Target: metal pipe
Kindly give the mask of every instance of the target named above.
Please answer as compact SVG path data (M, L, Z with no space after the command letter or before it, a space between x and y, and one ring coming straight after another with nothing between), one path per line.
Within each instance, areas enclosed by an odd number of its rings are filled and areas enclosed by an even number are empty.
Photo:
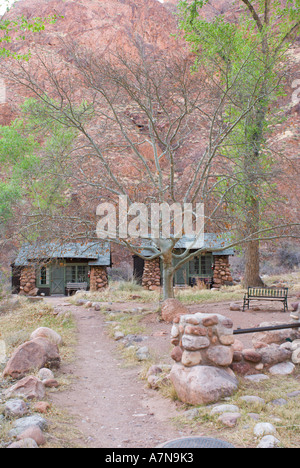
M249 333L253 333L260 332L276 330L294 328L300 328L300 323L294 323L290 324L280 325L273 326L269 326L257 328L239 329L233 331L233 334L236 335Z

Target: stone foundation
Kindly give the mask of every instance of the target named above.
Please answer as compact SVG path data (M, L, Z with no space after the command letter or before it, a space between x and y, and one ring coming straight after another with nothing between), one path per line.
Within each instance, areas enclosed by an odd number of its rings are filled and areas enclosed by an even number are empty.
M90 291L93 292L100 291L108 287L108 283L107 268L104 266L93 266L95 267L91 267L90 282Z
M154 290L160 287L161 285L161 275L160 264L160 260L159 258L157 259L148 261L146 260L145 262L143 275L142 282L142 286L146 289L150 290Z
M233 281L231 274L229 261L229 257L227 256L215 256L214 259L214 268L213 283L213 287L219 288L224 285Z
M33 267L25 267L21 269L20 284L20 294L22 295L35 296L38 294L38 290L36 287L36 275L35 268Z

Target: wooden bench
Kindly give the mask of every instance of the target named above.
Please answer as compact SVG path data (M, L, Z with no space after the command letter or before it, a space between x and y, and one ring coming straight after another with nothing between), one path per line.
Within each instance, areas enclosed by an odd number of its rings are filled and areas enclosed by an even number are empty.
M87 290L88 285L87 282L83 282L85 283L67 283L66 290L67 288L68 296L69 296L71 291L86 290Z
M248 287L248 290L244 297L243 312L247 304L249 310L250 302L252 300L267 300L278 301L283 302L284 306L284 312L288 311L288 304L287 300L288 296L288 288L264 288Z

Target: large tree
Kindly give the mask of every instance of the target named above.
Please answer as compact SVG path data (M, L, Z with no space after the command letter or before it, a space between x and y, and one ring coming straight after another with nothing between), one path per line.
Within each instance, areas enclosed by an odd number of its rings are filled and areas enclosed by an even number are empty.
M248 106L249 96L257 95L257 100L251 111L230 136L228 140L228 158L234 167L234 176L239 179L238 189L230 192L229 202L234 211L244 214L244 226L242 237L246 233L251 242L247 242L244 247L245 257L245 269L244 282L245 286L262 285L259 263L259 240L257 234L262 228L274 225L274 219L268 224L269 219L274 218L274 208L280 197L275 192L276 180L279 174L267 140L274 127L274 109L278 100L282 95L288 72L288 56L290 48L300 31L300 0L293 0L283 3L271 0L239 0L241 8L238 17L218 16L212 21L206 20L201 11L207 2L195 0L182 0L180 6L181 26L184 30L188 41L192 44L193 52L197 54L196 66L204 60L222 87L226 90L228 77L236 76L236 69L240 69L240 76L235 82L235 99L228 103L228 115ZM254 59L241 69L240 64L255 50ZM279 166L285 165L285 159L281 159Z
M177 53L164 58L139 38L133 42L130 53L95 54L75 44L64 44L64 58L37 50L29 63L18 62L18 66L5 66L1 68L7 80L35 97L26 106L26 115L35 121L37 134L43 139L54 125L65 131L73 132L72 149L59 157L59 165L53 164L53 156L46 153L43 157L50 177L64 179L71 188L68 209L61 208L60 213L52 212L47 207L32 208L22 227L28 238L33 225L40 227L40 240L77 241L100 241L96 236L96 207L104 201L117 205L120 197L126 197L131 217L127 237L112 238L146 260L160 258L162 263L164 298L173 297L173 278L177 270L196 255L203 253L203 248L193 249L193 244L179 252L175 248L179 238L173 227L176 223L176 216L171 212L171 232L166 236L158 235L145 245L151 254L148 258L143 254L145 233L138 202L151 209L152 204L203 203L205 207L204 230L218 232L241 230L241 220L238 216L229 221L225 214L227 194L240 183L233 175L226 156L222 160L222 152L230 135L252 111L259 98L257 93L249 94L248 105L231 113L227 112L229 103L236 100L236 82L245 67L251 67L256 54L250 53L235 67L235 74L229 69L227 85L223 88L204 65L194 74L190 74L191 60ZM221 249L238 244L241 240L227 239ZM140 233L140 243L133 234L135 229ZM267 231L260 230L255 233L258 238ZM242 240L246 242L251 239L246 232ZM256 78L259 84L262 78L259 73ZM162 222L158 216L157 225Z

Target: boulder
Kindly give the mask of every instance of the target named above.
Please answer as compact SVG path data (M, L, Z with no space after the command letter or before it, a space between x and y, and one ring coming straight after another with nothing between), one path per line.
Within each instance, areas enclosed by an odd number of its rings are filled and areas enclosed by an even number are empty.
M268 435L276 435L277 432L275 426L270 423L267 423L263 422L255 425L254 430L254 435L257 437L262 437Z
M17 448L21 449L25 449L25 448L29 449L38 448L38 446L34 439L28 438L26 438L19 441L15 442L14 442L7 447L7 448L12 449L17 449Z
M40 399L44 398L45 394L45 389L43 383L39 379L34 376L28 376L18 382L4 391L5 398L18 397L23 397L29 399Z
M292 341L300 337L300 332L296 329L290 328L292 329L285 329L254 333L252 339L253 346L257 349L271 344L282 344L287 341ZM260 327L279 325L283 324L279 322L265 322L260 324Z
M227 346L211 346L207 351L207 356L209 360L217 366L227 367L231 365L232 364L233 356L233 350L231 347Z
M5 417L10 418L21 417L28 413L28 408L26 404L23 400L17 399L11 399L13 400L9 400L5 403L4 412Z
M198 365L202 362L201 352L199 351L190 351L184 350L182 354L182 358L181 360L183 365L189 367L193 366Z
M42 431L47 429L48 427L48 422L42 417L38 415L32 415L34 416L30 416L15 420L13 423L13 429L8 433L12 437L17 437L21 434L28 429L33 427L37 427Z
M231 428L235 427L238 421L241 417L241 413L237 412L230 412L228 413L224 413L219 416L218 421L219 421L224 425L230 428Z
M51 407L49 403L44 401L40 401L36 403L35 403L34 407L34 411L44 414L48 412L48 411Z
M285 362L274 365L269 370L269 372L273 375L289 375L293 373L295 369L295 365L293 363L289 362Z
M209 366L199 366L187 367L177 363L173 365L170 375L170 378L174 386L178 396L181 401L192 405L200 405L213 403L230 396L238 389L238 381L231 371Z
M50 369L46 368L41 368L38 374L38 376L41 381L52 379L54 379L54 375L52 371Z
M263 364L268 366L283 362L288 360L291 358L292 352L289 350L281 347L275 344L273 344L269 346L261 349L260 351L261 357L261 361Z
M300 347L296 348L293 352L292 357L292 362L295 364L300 364Z
M181 347L179 346L175 346L172 351L171 353L171 357L174 361L179 362L181 361L183 352Z
M33 439L36 443L39 446L44 445L46 442L44 435L42 431L39 426L30 426L23 432L16 437L18 441L26 439Z
M165 300L162 305L162 310L161 314L162 318L165 322L172 323L175 318L181 315L184 315L189 313L187 307L183 305L180 301L176 299L171 298Z
M36 339L26 342L17 348L8 362L3 373L3 377L10 377L14 379L22 378L27 373L33 370L43 368L46 364L50 367L58 368L60 364L60 360L59 351L56 345L44 338L36 338Z
M36 338L45 338L54 344L58 346L62 345L63 341L61 337L58 333L51 329L46 327L40 327L33 332L30 337L30 340L34 340Z
M258 448L268 449L269 448L276 448L280 445L280 441L272 435L267 435L262 438L257 447Z

